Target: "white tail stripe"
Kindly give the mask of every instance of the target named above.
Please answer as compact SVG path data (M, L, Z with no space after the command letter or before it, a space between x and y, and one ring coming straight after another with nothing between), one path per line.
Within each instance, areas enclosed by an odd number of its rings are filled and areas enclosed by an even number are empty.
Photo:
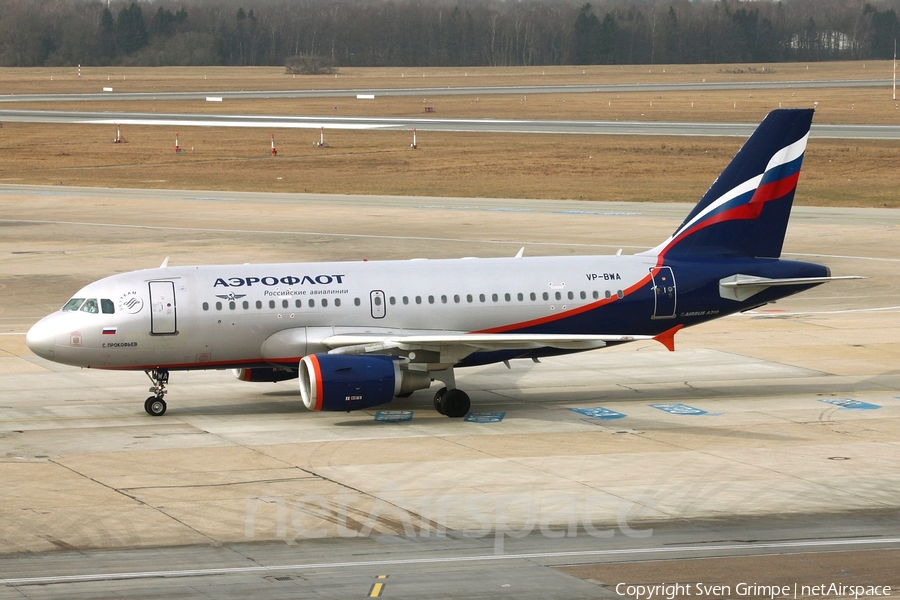
M672 236L656 247L642 254L655 255L661 252L675 239L709 214L732 200L757 188L763 180L765 173L779 166L792 162L803 155L807 144L809 132L799 140L783 148L775 153L768 163L764 173L754 177L733 188L711 203L703 210L677 230Z

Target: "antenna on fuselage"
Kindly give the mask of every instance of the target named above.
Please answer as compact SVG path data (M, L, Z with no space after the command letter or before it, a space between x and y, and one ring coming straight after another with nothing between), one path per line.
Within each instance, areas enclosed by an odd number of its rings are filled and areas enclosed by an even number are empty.
M515 256L515 258L522 258L524 254L525 248L526 247L522 247Z
M159 268L166 268L168 264L169 258L168 256L167 256L162 263Z

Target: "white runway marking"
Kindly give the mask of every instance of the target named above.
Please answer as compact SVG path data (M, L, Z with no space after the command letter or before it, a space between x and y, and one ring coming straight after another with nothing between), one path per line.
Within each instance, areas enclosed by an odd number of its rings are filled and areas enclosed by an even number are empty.
M431 237L341 233L337 232L263 230L183 227L85 222L50 220L0 219L0 223L25 223L137 229L168 231L187 231L208 233L296 235L301 236L327 236L362 239L376 239L439 242L475 243L510 245L579 247L592 248L625 248L637 250L647 250L649 246L633 246L618 244L597 244L562 242L547 242L524 240L509 240ZM794 256L892 262L900 262L900 259L845 255L836 255L809 253L786 253L782 256Z
M273 127L286 128L318 129L324 127L329 129L362 130L388 129L406 126L403 124L345 123L330 121L291 121L287 120L267 121L222 120L212 121L203 121L184 118L170 119L147 119L126 118L122 119L91 119L80 122L85 124L174 126L183 127L193 126L198 127L220 127L269 128Z
M112 580L211 576L247 573L386 566L417 565L516 560L574 558L633 555L662 555L680 552L721 552L725 551L832 548L900 544L900 538L864 538L860 539L844 539L713 545L700 545L585 551L525 553L519 554L499 554L382 560L239 567L88 574L0 579L0 583L10 586L16 586Z
M116 228L155 230L166 231L184 231L208 233L249 234L269 234L311 236L327 236L348 238L371 239L401 240L435 242L456 242L513 245L582 247L647 249L643 246L624 246L620 244L594 244L563 242L549 242L487 239L483 240L466 238L447 238L416 236L407 236L364 234L355 234L335 232L316 232L207 228L141 225L47 220L0 219L0 223L23 223Z

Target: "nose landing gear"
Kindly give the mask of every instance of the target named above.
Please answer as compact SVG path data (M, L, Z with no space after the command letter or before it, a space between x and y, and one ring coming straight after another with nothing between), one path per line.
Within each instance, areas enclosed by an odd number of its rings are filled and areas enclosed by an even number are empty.
M161 416L166 412L167 406L164 397L167 392L165 388L169 378L169 371L162 369L160 370L144 371L154 385L148 389L155 395L148 397L144 404L144 408L147 413L152 416Z

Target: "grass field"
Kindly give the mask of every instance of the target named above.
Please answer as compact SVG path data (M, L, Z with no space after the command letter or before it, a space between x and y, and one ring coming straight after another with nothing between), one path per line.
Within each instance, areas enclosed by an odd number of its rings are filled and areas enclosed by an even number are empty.
M399 88L531 85L568 85L579 84L762 81L838 80L847 79L885 79L891 76L891 61L841 62L820 63L744 64L621 66L498 67L436 68L340 68L336 76L294 76L286 74L282 67L83 67L79 78L77 67L0 69L0 84L5 93L73 93L100 92L103 87L113 87L116 92L320 89Z
M313 148L317 130L275 130L278 157L268 156L271 131L261 129L179 128L183 154L174 154L174 129L133 125L122 130L129 143L113 145L114 127L6 123L0 131L0 183L259 191L694 202L701 195L744 141L734 138L680 138L562 135L418 133L419 150L410 150L411 132L327 131L328 148ZM900 111L885 88L680 93L494 95L490 96L395 97L294 100L129 102L31 103L30 108L188 113L420 116L429 105L439 117L758 122L771 108L819 104L815 122L900 124ZM889 78L890 62L805 64L769 65L751 72L747 66L588 67L584 75L575 67L515 69L341 70L338 77L292 77L277 69L214 68L84 69L80 81L70 69L0 69L0 83L8 93L97 91L106 84L118 91L222 91L232 89L382 88L390 87L584 83L687 81ZM900 207L900 146L897 142L812 140L796 200L798 204ZM20 108L25 105L5 104L1 108Z

